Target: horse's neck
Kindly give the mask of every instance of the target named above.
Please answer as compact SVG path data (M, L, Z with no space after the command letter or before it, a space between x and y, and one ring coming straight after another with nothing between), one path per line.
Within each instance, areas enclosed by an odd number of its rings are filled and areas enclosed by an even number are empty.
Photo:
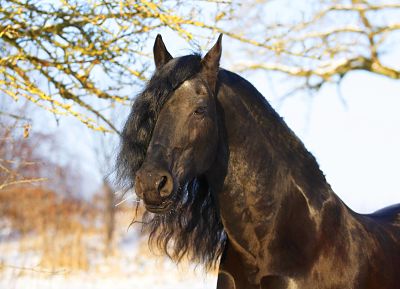
M227 75L223 81L217 96L217 104L222 120L220 128L220 150L208 176L209 183L218 203L221 220L230 243L240 253L249 271L266 276L280 274L288 276L299 276L299 274L308 274L319 258L321 252L341 252L349 246L350 228L364 232L357 220L331 189L313 156L309 153L301 142L263 98L255 88L241 78Z
M239 204L260 206L261 210L273 213L274 208L279 208L279 203L295 194L304 199L310 211L314 213L319 211L326 200L337 200L313 156L307 151L303 144L263 98L256 89L246 82L235 85L227 87L222 86L219 95L219 101L223 109L225 122L226 136L228 140L227 149L227 163L226 174L221 192L224 201L228 201L230 196Z

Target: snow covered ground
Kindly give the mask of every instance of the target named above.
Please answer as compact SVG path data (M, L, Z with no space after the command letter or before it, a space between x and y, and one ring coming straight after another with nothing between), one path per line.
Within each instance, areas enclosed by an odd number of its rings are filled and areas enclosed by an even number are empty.
M59 274L29 273L25 275L19 276L15 274L11 274L7 277L2 276L0 283L0 288L5 289L64 289L127 289L148 289L152 288L165 289L178 289L182 288L199 289L210 289L216 287L216 281L214 276L206 276L199 274L194 274L187 272L187 274L174 272L176 270L166 271L162 271L154 270L154 272L148 272L144 274L137 273L130 276L126 275L119 275L111 276L99 274L84 273L68 275Z
M37 237L28 238L22 243L18 238L0 239L0 289L107 289L148 289L152 288L163 289L210 289L216 287L216 275L212 273L206 273L200 268L196 269L187 265L176 265L164 257L158 257L148 251L145 238L140 238L135 230L124 231L119 233L117 251L110 257L102 257L97 247L100 242L98 236L89 237L91 249L88 249L89 265L88 270L82 270L67 268L51 268L42 265L40 252L34 247Z

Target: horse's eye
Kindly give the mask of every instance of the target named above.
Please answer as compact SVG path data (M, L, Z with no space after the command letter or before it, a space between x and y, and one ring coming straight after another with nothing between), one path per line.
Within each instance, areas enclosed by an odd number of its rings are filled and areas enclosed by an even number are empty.
M193 113L194 115L198 115L200 116L205 114L207 109L206 107L198 107Z

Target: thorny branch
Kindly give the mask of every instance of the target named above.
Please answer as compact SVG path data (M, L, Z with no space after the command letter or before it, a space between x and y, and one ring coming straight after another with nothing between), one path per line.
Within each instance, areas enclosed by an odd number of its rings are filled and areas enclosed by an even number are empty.
M20 172L36 165L36 162L29 161L25 160L11 160L13 153L10 153L17 144L13 134L19 128L19 124L22 119L14 114L4 114L7 117L15 118L14 123L6 125L4 123L0 126L1 130L0 139L0 192L5 189L12 186L18 185L29 184L46 181L46 178L42 178L26 176ZM4 122L4 117L0 119L0 120ZM28 136L25 133L23 137Z

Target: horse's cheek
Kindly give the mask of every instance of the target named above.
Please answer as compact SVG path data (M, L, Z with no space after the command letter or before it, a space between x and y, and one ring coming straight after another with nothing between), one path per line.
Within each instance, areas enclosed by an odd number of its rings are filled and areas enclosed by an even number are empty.
M206 119L203 124L199 132L199 142L200 148L204 151L205 155L204 156L207 160L205 161L210 161L209 158L211 158L216 148L217 138L217 130L213 123L211 119Z

